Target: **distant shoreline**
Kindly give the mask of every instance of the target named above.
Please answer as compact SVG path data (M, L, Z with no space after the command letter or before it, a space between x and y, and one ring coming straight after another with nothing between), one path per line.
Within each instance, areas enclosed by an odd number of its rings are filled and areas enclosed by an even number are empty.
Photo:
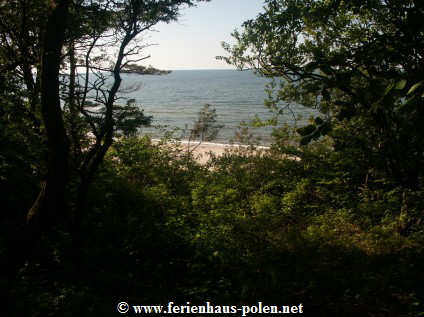
M204 68L206 69L171 69L171 71L245 71L245 69L241 70L234 68L225 68L217 69L219 68L214 69L210 69Z

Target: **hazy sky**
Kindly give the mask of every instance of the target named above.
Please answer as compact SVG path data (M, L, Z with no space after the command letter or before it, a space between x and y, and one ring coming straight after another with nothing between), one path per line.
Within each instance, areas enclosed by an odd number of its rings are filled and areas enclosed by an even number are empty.
M263 4L263 0L213 0L210 2L199 2L196 7L183 10L179 23L162 24L155 27L158 32L154 32L150 33L149 43L155 43L159 44L145 49L144 54L152 56L140 63L144 65L151 65L154 67L167 70L190 69L223 69L234 68L223 61L216 60L214 56L226 54L221 45L222 40L229 43L235 43L230 34L237 28L241 30L241 26L244 21L255 18L259 12L263 12L262 8Z

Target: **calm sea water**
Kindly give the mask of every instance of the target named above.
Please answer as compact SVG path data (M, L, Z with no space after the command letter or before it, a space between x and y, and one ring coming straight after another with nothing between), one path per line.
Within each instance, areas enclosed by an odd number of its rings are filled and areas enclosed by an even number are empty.
M212 108L216 109L218 124L223 126L213 143L227 143L231 140L243 121L247 123L254 119L256 115L264 119L273 117L264 105L264 100L267 96L265 92L265 85L269 83L269 79L258 77L250 71L224 70L177 70L168 75L156 76L123 75L123 86L140 86L136 90L129 93L127 97L135 99L138 106L144 110L145 114L153 116L153 125L166 126L166 130L191 128L204 104L210 104ZM272 127L253 128L249 126L249 132L261 139L261 144L270 144ZM300 113L308 117L311 111L298 106L292 109L296 114ZM292 114L288 114L278 121L280 125L286 122L290 123L294 121ZM151 128L144 128L142 133L153 133L153 137L160 137L158 130ZM175 136L180 137L182 132L177 130ZM187 135L182 137L187 140Z

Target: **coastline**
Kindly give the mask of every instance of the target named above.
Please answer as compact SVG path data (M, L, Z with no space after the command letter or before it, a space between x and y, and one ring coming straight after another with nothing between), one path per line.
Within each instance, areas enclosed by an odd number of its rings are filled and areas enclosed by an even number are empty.
M236 144L223 143L203 142L190 142L186 140L183 140L178 143L185 149L190 148L189 150L193 152L192 153L197 162L203 165L207 163L211 156L211 154L218 157L223 155L227 150L239 150L244 149L253 148L253 153L256 153L260 151L266 151L270 149L270 147L264 146L255 146ZM157 142L160 140L152 139L153 142ZM172 145L173 143L169 142L168 144Z
M247 148L250 146L235 144L229 144L207 143L202 143L196 147L197 143L189 146L193 149L193 155L200 164L206 164L210 158L211 154L218 157L222 156L226 150L234 149ZM189 145L188 141L185 143L180 143L187 148ZM256 153L259 147L254 147L254 153ZM265 147L261 147L262 149Z

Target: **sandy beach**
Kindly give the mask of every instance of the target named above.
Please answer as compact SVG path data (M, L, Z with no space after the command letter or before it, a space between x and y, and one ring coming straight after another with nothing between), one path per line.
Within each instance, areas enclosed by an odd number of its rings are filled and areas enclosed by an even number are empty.
M235 144L212 143L210 142L201 142L199 145L199 142L177 141L170 141L165 143L167 147L168 146L179 148L185 150L181 153L186 153L185 151L189 150L192 154L195 159L201 164L206 164L211 157L213 155L218 157L223 155L227 151L232 151L238 153L245 153L250 152L250 154L259 153L263 153L269 150L270 148L266 146L255 146ZM152 142L156 144L161 143L163 144L161 140L157 139L152 139Z
M190 151L193 150L193 155L199 163L204 164L210 159L212 153L216 156L222 156L226 150L237 150L246 149L250 146L235 144L221 144L205 142L198 145L198 142L192 142L190 143L186 142L182 142L181 145L186 147L190 146ZM268 147L260 146L256 146L254 152L268 150Z

